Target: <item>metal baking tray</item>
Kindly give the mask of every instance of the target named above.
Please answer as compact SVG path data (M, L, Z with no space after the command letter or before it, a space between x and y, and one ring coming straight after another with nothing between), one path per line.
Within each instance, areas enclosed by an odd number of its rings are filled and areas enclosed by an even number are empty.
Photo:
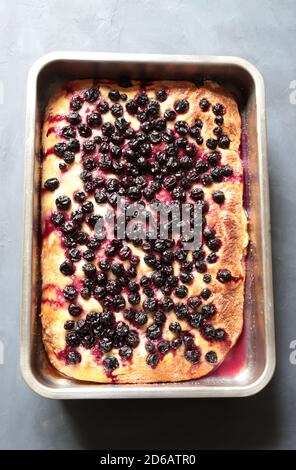
M261 390L271 379L275 366L275 353L270 228L269 197L265 126L265 103L263 78L254 66L241 58L233 57L125 54L66 52L54 52L39 59L31 68L28 79L25 154L25 197L23 263L23 295L21 317L21 339L20 358L22 374L28 385L36 392L45 397L62 399L125 398L227 397L240 397L254 394ZM43 111L47 101L54 88L72 79L87 78L117 79L123 76L145 79L172 79L199 82L206 78L218 81L234 94L238 102L243 122L242 155L245 163L246 189L246 201L249 218L250 245L247 260L247 276L245 293L244 328L242 336L223 364L213 373L198 380L176 383L123 385L86 383L68 379L60 374L50 365L42 344L39 314L39 284L40 280L38 262L39 257L38 246L39 179L40 165L39 161L40 135Z

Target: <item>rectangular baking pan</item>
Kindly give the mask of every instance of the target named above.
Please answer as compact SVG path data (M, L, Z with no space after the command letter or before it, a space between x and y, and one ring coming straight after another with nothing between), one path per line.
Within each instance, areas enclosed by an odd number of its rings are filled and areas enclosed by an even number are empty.
M262 77L254 66L243 59L234 57L115 54L95 53L55 52L42 57L31 68L28 79L25 154L25 200L23 256L23 296L21 316L21 339L20 358L22 374L28 385L36 392L45 397L63 399L124 398L215 397L240 397L255 394L267 384L273 375L275 364L275 353L270 230L269 198L265 126L265 108L264 85ZM50 365L42 345L39 311L40 278L38 265L39 253L39 235L38 230L40 164L39 157L42 116L48 98L55 88L69 80L86 78L117 79L123 76L138 79L170 79L200 82L206 78L216 80L232 92L238 101L243 123L242 151L246 170L246 199L249 222L250 245L247 260L247 274L244 315L244 331L237 345L219 369L209 376L193 381L177 383L121 385L77 382L61 375Z

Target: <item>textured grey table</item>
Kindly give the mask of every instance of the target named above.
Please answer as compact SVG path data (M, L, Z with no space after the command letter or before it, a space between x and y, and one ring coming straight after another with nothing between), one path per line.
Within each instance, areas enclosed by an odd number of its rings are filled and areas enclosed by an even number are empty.
M296 263L295 230L296 165L295 144L296 105L290 103L290 82L296 79L295 45L296 37L296 2L292 0L273 1L189 0L97 0L12 0L0 2L0 178L1 182L0 215L0 273L1 305L0 340L4 345L4 360L0 368L0 449L151 448L296 448L296 366L290 363L290 342L296 338L296 311L295 267ZM36 395L24 384L20 375L18 339L19 333L21 241L22 234L23 170L25 85L28 68L40 56L52 50L71 50L164 53L238 55L256 64L265 78L267 98L268 133L273 231L273 249L277 350L277 371L271 384L257 396L245 399L113 401L50 401Z

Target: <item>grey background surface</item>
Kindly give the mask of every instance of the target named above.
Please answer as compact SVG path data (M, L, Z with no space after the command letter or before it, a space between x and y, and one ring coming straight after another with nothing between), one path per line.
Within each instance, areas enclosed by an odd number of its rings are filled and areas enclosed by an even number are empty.
M4 364L0 365L0 449L180 448L296 448L296 367L289 362L290 342L296 338L295 283L296 249L295 244L295 215L296 171L295 140L296 106L289 102L289 83L296 78L295 48L296 36L296 1L274 1L141 0L6 0L0 2L0 273L0 339L4 345ZM24 384L19 371L19 330L22 221L24 149L25 85L28 68L40 56L53 50L70 50L161 53L237 55L247 59L257 66L265 78L267 96L268 140L270 171L277 350L277 370L271 384L257 396L243 399L94 401L51 401L36 395Z

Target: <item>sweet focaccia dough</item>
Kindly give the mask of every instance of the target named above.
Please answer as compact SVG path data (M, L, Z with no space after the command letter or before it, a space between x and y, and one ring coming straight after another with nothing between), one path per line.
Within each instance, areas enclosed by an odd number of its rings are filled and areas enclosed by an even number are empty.
M42 195L41 200L42 246L41 260L42 292L41 317L43 329L43 341L50 361L55 368L69 377L85 381L127 383L173 382L200 378L220 365L242 332L245 271L244 257L248 240L246 225L246 217L243 207L243 169L239 151L241 130L241 120L236 102L226 90L214 82L207 82L199 88L190 82L158 81L144 84L136 81L131 82L128 87L113 82L89 80L82 80L69 83L53 95L46 108L42 137L43 162L42 167ZM91 128L91 136L83 137L79 134L79 125L88 123L88 117L104 99L109 105L120 104L129 127L138 132L141 124L137 116L126 112L126 103L145 91L150 101L156 100L158 90L166 90L167 96L164 101L159 100L160 109L159 116L163 116L166 109L173 110L179 100L187 100L190 108L184 113L176 113L176 119L167 121L167 128L174 129L177 121L186 121L190 128L198 118L202 121L199 143L188 132L185 137L196 146L197 154L193 158L193 169L197 160L207 161L208 155L216 151L220 159L217 164L218 169L231 168L222 181L202 184L201 178L186 191L188 201L193 202L189 195L193 188L202 188L208 207L206 218L206 228L212 228L221 246L216 252L217 262L207 263L207 257L211 251L203 238L204 267L192 270L193 282L186 284L188 295L184 298L178 298L173 291L171 295L164 296L159 288L153 287L154 295L159 302L164 297L170 297L174 303L182 303L186 306L189 297L199 296L201 302L197 309L199 313L204 305L214 305L216 313L209 318L204 318L200 327L192 327L187 317L180 320L173 309L165 313L165 323L160 326L162 337L154 341L148 340L146 330L154 321L153 312L147 312L148 322L141 326L127 320L126 309L143 310L142 303L147 297L140 286L140 304L130 305L128 301L129 290L126 286L122 292L127 305L118 311L114 310L115 320L111 330L121 321L139 334L139 344L132 349L131 359L121 359L118 347L106 353L100 350L101 338L96 337L92 329L88 329L91 347L67 345L64 324L71 319L75 322L72 332L78 327L81 336L81 321L91 312L101 312L107 309L91 295L89 299L81 298L82 280L85 276L82 266L88 262L84 259L73 263L76 272L72 275L63 275L59 266L69 257L69 249L65 247L63 232L51 222L52 214L57 212L56 199L64 194L71 199L71 207L62 212L67 220L71 220L71 213L81 208L81 204L74 200L73 195L78 190L86 192L86 199L94 203L94 214L104 215L111 206L107 203L97 204L93 193L84 191L85 182L81 180L83 153L83 142L93 140L95 136L102 136L102 124ZM73 126L80 148L73 163L64 164L63 157L56 155L54 147L59 141L69 145L69 139L63 137L62 129L70 124L67 117L72 110L70 104L77 96L81 106L77 111L82 123ZM136 277L130 280L139 283L142 276L150 276L153 270L144 261L145 252L132 242L124 241L132 250L132 255L140 257ZM76 286L78 297L72 302L82 307L82 313L76 317L71 316L68 310L70 302L64 298L63 289L70 285ZM207 147L207 139L219 139L212 131L217 127L221 127L223 132L230 140L229 147L213 150ZM99 260L106 257L104 251L112 241L107 239L94 251L95 257L92 262L99 273ZM103 171L96 162L97 167L92 170L92 177L117 178L121 181L125 174L116 174L111 171ZM219 271L227 269L231 274L231 279L222 283L216 278ZM56 177L60 185L54 190L45 190L45 181ZM114 124L116 117L112 115L110 111L101 113L102 123L110 122ZM223 113L218 109L222 126L217 126L213 106L218 103L222 105ZM216 203L213 199L214 191L223 191L225 198L224 204ZM78 228L93 237L94 232L85 219ZM170 341L168 352L159 353L157 348L162 340ZM109 90L118 90L123 96L116 102L110 100ZM152 145L152 162L156 152L165 150L166 143ZM125 163L124 151L128 146L129 139L125 139L120 145L124 155L115 161ZM95 152L89 154L98 163L101 153L100 144L96 144ZM118 253L109 261L122 263L127 270L130 265L129 260L119 260ZM169 324L179 321L182 331L178 333L170 331ZM171 194L162 187L155 196L167 201L166 195ZM179 277L180 263L175 260L173 266L175 275ZM205 289L210 289L210 297L204 300L200 294ZM147 352L146 343L154 344L156 352ZM88 249L84 244L75 246L82 253ZM211 275L211 280L208 284L204 280L205 273ZM106 366L106 357L116 358L117 362L113 360ZM86 91L95 88L99 92L96 100L96 94ZM214 167L208 164L208 170L203 174L210 174ZM179 342L181 346L175 349L171 346L176 338L175 345ZM151 182L152 178L149 172L143 175ZM116 279L110 270L107 279ZM209 109L202 103L205 98L209 103ZM191 261L192 253L188 253L187 261ZM184 137L175 132L175 138ZM170 250L175 252L177 245ZM194 340L192 345L188 337Z

